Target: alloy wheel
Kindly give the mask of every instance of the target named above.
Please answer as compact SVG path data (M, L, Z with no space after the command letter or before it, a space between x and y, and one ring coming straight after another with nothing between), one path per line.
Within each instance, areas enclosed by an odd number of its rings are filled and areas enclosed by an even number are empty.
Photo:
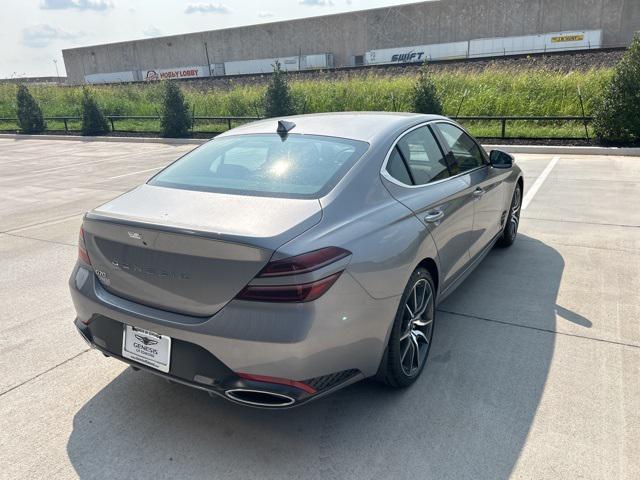
M510 222L509 230L511 237L515 237L518 229L520 216L521 204L521 189L518 187L516 187L509 217L509 224Z
M403 373L409 377L414 377L419 373L426 360L432 339L434 314L434 297L431 285L425 278L416 281L405 303L400 341L400 362Z

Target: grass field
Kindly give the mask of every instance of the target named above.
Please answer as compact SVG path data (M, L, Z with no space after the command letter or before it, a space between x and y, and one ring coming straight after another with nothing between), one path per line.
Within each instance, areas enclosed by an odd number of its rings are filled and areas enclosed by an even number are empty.
M591 113L612 73L611 69L597 69L564 73L541 71L525 71L491 68L480 73L445 71L434 74L434 80L441 95L447 116L506 115L565 116L582 114L577 89L582 92L587 115ZM412 86L415 80L414 76L359 75L337 80L328 75L317 79L291 81L291 88L300 113L355 110L410 111ZM203 89L186 82L180 85L196 116L262 116L262 101L265 85L244 85L226 89ZM129 84L91 87L105 113L112 115L158 115L161 103L161 84ZM30 89L42 107L45 116L79 115L82 87L32 86ZM580 124L562 124L515 122L508 126L507 136L540 136L559 137L584 136L584 127ZM0 84L0 117L15 117L15 85ZM116 129L126 131L156 131L159 123L152 121L126 121L116 122ZM486 137L500 135L500 123L471 122L467 125L474 134ZM195 131L221 131L227 126L197 123ZM9 122L0 122L0 130L16 129L16 125ZM54 130L63 129L63 123L50 121L47 128ZM77 129L79 125L71 123L70 128Z

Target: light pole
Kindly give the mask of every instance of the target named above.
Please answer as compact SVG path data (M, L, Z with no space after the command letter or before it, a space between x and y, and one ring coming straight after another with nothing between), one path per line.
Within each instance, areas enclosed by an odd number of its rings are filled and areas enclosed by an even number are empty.
M60 78L58 69L57 64L57 59L53 59L53 62L55 66L57 79L58 79L58 83L60 83Z

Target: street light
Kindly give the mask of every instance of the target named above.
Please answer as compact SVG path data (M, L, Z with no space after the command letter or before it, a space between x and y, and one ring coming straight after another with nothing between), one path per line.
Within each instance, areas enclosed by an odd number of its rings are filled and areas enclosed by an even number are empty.
M58 83L60 83L60 77L57 65L57 59L53 59L53 62L55 66L57 79L58 79Z

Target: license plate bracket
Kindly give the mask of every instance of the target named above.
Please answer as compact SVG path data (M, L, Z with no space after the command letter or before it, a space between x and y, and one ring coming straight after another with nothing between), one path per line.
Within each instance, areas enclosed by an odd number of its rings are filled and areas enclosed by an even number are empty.
M151 331L128 325L124 325L123 330L122 356L165 373L168 373L170 369L171 349L171 338L165 335L161 335Z

